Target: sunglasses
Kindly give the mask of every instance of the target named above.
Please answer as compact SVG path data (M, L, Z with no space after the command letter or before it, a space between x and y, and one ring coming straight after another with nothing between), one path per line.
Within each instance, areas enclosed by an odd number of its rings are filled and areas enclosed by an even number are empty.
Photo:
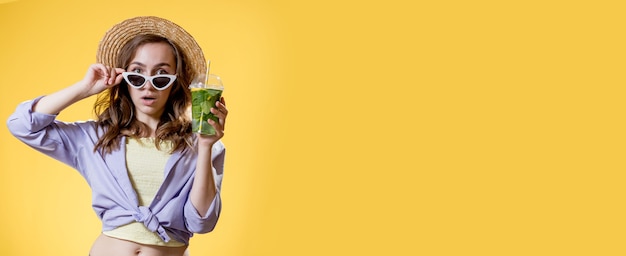
M164 90L168 88L176 79L176 75L172 75L162 74L151 76L146 76L138 73L130 72L123 72L122 74L124 78L129 85L134 88L141 88L148 81L150 81L153 87L157 90Z

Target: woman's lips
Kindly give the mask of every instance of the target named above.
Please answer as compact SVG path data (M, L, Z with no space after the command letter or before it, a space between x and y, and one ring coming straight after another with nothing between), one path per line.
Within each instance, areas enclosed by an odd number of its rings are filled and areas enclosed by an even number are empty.
M146 97L142 97L141 100L144 105L149 106L153 104L156 100L156 98L155 97L145 96Z

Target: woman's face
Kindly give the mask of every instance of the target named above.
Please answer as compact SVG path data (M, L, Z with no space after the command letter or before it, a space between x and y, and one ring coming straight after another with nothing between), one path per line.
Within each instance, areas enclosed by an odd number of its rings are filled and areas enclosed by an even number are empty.
M153 76L159 74L168 74L172 75L176 74L176 63L174 54L170 45L166 43L147 43L138 47L133 58L130 62L127 71L139 73L148 76ZM171 90L174 84L163 90L156 90L150 81L146 81L144 85L140 88L135 88L128 85L128 89L135 108L135 115L138 120L146 123L150 120L159 120L164 110Z

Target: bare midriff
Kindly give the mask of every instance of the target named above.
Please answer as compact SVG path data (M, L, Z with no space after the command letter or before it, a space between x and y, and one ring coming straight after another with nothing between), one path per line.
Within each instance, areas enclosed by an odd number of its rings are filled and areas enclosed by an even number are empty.
M90 256L108 256L112 255L121 256L188 256L187 248L186 246L180 247L170 247L140 244L130 241L109 237L101 233L92 246L90 253Z

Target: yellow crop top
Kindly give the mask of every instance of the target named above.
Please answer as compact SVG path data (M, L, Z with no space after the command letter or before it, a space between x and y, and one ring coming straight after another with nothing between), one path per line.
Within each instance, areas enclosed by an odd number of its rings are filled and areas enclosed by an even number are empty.
M169 153L172 146L170 142L162 142L160 146L161 150L156 148L153 138L142 138L137 140L128 138L126 146L126 154L128 174L132 184L137 194L140 206L149 206L159 189L164 179L164 173L165 165L170 155ZM185 244L173 239L166 243L155 233L146 228L141 222L133 222L112 230L103 232L106 235L112 237L144 244L174 247L184 246Z

